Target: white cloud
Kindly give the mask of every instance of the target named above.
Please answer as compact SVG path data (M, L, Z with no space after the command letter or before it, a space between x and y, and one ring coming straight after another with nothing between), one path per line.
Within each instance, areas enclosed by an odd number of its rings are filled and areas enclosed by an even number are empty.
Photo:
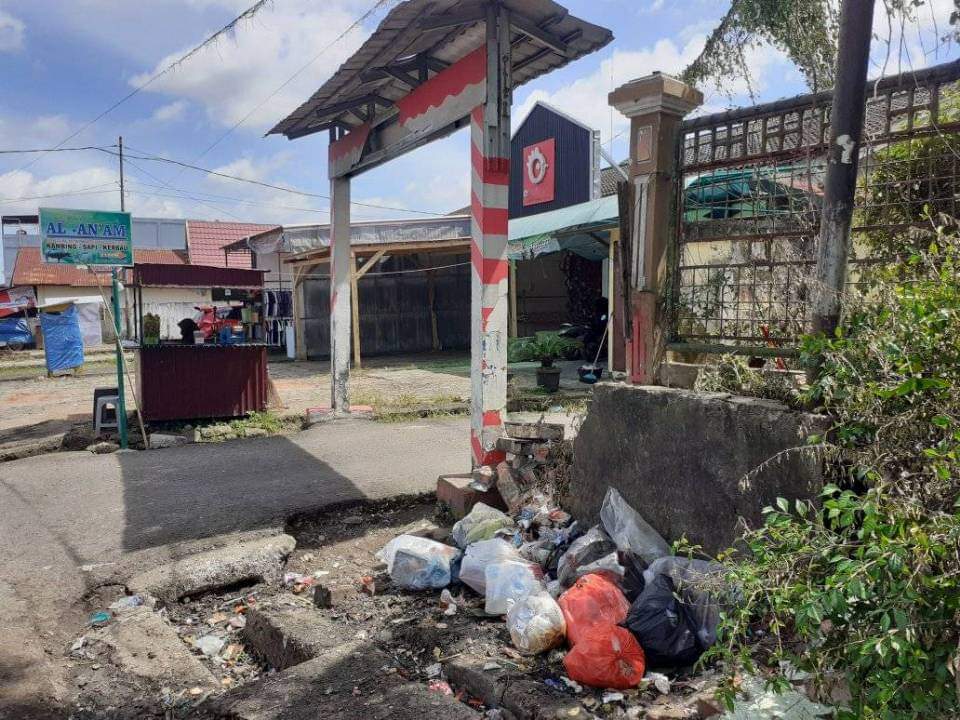
M173 122L181 120L184 117L188 104L185 100L178 100L164 105L158 108L153 114L153 120L160 122Z
M264 182L269 180L270 176L289 162L293 155L288 151L283 151L263 159L254 159L250 157L243 157L212 169L218 173L236 176L244 179ZM236 185L236 181L218 177L214 175L209 178L212 182L225 183Z
M14 52L22 49L24 45L24 37L25 25L22 21L6 12L0 9L0 52Z
M204 108L211 121L222 126L231 126L243 118L353 23L362 4L358 0L318 3L313 0L289 0L268 7L249 21L237 27L230 37L222 39L150 85L148 90L195 102ZM279 120L315 91L363 41L364 33L358 30L349 34L281 90L249 119L249 127L260 129ZM186 51L185 47L160 60L152 70L131 78L131 85L139 85L177 59ZM192 0L192 4L200 8L210 5L224 6L234 12L249 3L230 0Z

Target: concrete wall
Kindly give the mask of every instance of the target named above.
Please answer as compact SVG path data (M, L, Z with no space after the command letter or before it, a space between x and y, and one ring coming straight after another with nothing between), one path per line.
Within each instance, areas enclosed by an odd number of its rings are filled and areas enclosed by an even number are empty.
M659 387L616 384L598 384L590 410L575 442L575 461L571 492L572 514L591 523L597 521L602 500L608 486L616 487L628 502L670 542L684 536L714 554L730 546L738 536L737 524L741 518L754 527L762 523L761 508L773 504L778 496L791 499L815 497L822 484L821 463L808 453L789 453L751 478L747 487L741 482L746 474L780 452L803 445L805 436L826 430L825 418L795 412L780 404L764 400Z

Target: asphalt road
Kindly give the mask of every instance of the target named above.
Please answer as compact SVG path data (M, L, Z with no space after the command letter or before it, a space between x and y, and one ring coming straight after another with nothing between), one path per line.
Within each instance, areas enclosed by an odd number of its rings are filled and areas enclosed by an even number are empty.
M359 420L339 420L290 436L185 446L155 451L96 456L86 452L53 454L0 464L0 638L0 698L19 703L39 694L54 702L63 692L50 658L58 658L84 619L76 602L112 567L122 567L126 573L157 560L171 544L203 543L203 539L227 533L276 527L291 515L353 500L372 499L433 490L439 473L465 471L470 465L468 417L403 424L383 424ZM0 718L10 717L0 699Z

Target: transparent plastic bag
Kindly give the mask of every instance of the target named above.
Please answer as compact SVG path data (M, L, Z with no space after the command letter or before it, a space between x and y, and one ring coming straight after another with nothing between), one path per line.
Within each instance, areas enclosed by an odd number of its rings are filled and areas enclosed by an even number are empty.
M420 590L431 588L438 589L448 586L456 575L456 563L462 553L457 549L429 539L410 535L402 535L390 541L375 557L387 564L391 578L401 589Z
M486 576L485 572L488 565L508 561L520 561L521 558L516 548L508 542L498 538L475 542L467 547L461 565L459 578L461 582L465 584L480 594L486 594Z
M453 527L451 537L455 544L462 549L475 542L492 538L497 531L503 528L511 527L515 524L511 518L499 510L482 503L477 503L468 515L457 522Z
M644 520L640 514L629 505L615 488L608 488L602 506L600 515L602 525L620 552L637 554L647 565L660 558L671 554L670 546L662 536Z
M604 575L615 582L622 587L624 577L627 570L619 563L617 552L615 551L588 564L579 566L573 573L573 581L586 575L595 573Z
M572 585L578 577L577 571L581 566L590 564L616 551L616 546L603 530L599 526L595 526L582 536L573 541L565 553L560 557L557 567L557 577L565 588Z
M507 624L514 646L523 653L534 655L544 652L560 645L565 639L566 625L561 608L548 593L536 592L527 595L512 605L507 614Z
M537 565L523 561L508 561L487 565L485 572L485 613L492 615L505 615L513 604L529 594L545 590L542 569Z

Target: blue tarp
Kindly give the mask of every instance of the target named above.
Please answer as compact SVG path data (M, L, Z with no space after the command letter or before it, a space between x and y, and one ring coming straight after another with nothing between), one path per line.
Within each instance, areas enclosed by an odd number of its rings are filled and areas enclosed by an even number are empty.
M43 333L47 371L54 372L80 367L84 361L83 341L79 323L77 307L71 303L65 310L56 313L50 312L40 312L40 322Z

